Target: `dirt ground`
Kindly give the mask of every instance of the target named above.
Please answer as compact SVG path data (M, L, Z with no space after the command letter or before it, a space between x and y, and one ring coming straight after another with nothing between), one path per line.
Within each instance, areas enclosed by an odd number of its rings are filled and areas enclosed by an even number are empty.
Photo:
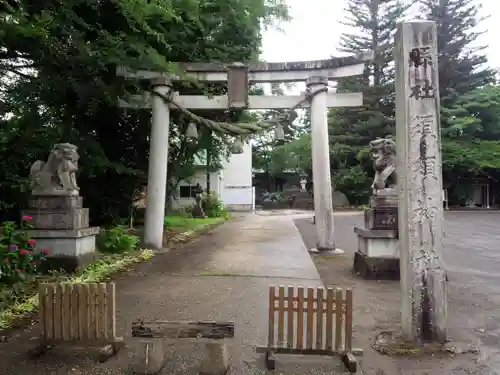
M468 246L459 239L466 233L467 223L475 222L484 229L487 224L481 225L474 213L465 213L458 217L448 214L445 245L446 258L460 258L458 263L462 262L469 265L470 270L459 269L455 260L450 262L449 281L449 328L451 343L465 352L474 347L480 351L475 354L471 353L459 354L445 353L428 356L417 356L391 357L380 354L372 348L375 336L383 331L399 331L400 313L400 287L398 281L367 281L352 272L353 254L357 246L353 228L363 225L362 215L358 213L339 213L335 219L335 227L337 246L345 251L344 255L331 256L311 255L326 286L352 288L354 297L354 345L364 350L361 373L367 375L435 375L462 374L487 375L500 374L498 358L498 329L488 326L486 312L496 319L499 314L496 304L488 298L488 290L491 290L491 279L474 284L470 275L473 269L478 270L474 263L475 254L460 254L460 246ZM315 247L315 228L310 218L302 218L294 220L307 248ZM489 345L484 333L493 333L494 342ZM490 233L489 237L493 244L500 238L496 233ZM482 220L491 223L492 216L483 216ZM488 234L483 232L482 239L487 238ZM475 251L482 250L477 245ZM462 215L472 215L467 218Z

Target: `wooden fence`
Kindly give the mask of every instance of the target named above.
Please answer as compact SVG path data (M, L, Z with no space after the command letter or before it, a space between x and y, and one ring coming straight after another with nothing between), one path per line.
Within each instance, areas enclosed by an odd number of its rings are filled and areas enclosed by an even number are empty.
M267 347L257 349L266 353L266 362L268 369L274 369L275 365L274 354L302 354L341 355L349 370L357 366L352 364L355 359L352 354L352 331L353 295L352 290L333 289L296 287L270 286L269 291L269 330Z
M40 321L42 330L41 343L33 355L41 354L58 343L71 343L88 346L103 346L100 359L104 360L115 354L122 339L116 336L115 283L95 283L79 284L47 283L39 286L39 294Z

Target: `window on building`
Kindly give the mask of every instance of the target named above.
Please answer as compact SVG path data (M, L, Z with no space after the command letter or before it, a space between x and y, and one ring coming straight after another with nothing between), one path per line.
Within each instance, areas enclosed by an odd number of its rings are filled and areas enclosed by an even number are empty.
M194 198L196 195L197 190L197 186L195 185L188 185L184 186L180 186L180 190L179 195L180 198Z

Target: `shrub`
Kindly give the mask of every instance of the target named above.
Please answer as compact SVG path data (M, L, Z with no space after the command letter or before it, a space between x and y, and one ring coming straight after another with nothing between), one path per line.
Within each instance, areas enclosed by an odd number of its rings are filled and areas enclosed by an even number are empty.
M101 230L97 238L97 246L100 251L104 253L120 253L131 250L135 250L139 241L138 236L129 233L128 229L123 226L117 226L107 229Z
M36 241L28 236L26 230L31 227L29 222L32 218L26 215L23 219L20 229L14 222L4 222L0 230L0 283L13 284L17 282L23 281L40 273L42 263L50 252L47 248L37 252L36 245Z
M262 194L262 201L265 203L279 203L286 202L286 197L280 192L266 192Z
M352 167L337 170L333 178L333 184L337 190L345 194L350 204L356 205L365 204L368 202L372 193L371 186L372 181L361 166L356 165Z
M211 192L207 194L203 194L202 199L202 206L205 212L205 215L209 217L222 217L225 213L223 202L219 199L214 191L209 191Z

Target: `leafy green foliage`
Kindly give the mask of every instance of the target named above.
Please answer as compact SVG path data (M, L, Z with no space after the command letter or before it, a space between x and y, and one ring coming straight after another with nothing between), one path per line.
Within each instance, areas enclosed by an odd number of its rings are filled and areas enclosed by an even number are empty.
M490 169L500 169L500 141L493 141L475 140L469 141L445 140L443 143L443 167L444 171L450 173L457 172L457 178L460 171L463 173L471 172L476 174L480 174Z
M99 250L104 253L121 253L133 250L135 250L139 240L138 236L129 233L128 228L121 226L118 226L107 229L101 230L97 238L97 246Z
M500 168L500 86L489 85L484 87L472 90L457 99L455 103L450 108L442 107L443 118L442 125L443 171L446 179L452 181L461 176L472 174L480 175L485 173L489 174Z
M275 134L271 132L260 134L256 134L252 136L252 163L254 168L263 170L274 176L278 176L282 175L283 171L289 169L296 170L310 167L297 164L296 155L286 155L285 147L288 151L300 144L296 143L304 136L307 137L310 130L310 124L308 116L308 110L301 118L299 117L296 122L301 125L293 124L283 123L284 140L276 139ZM254 119L259 118L264 121L277 118L283 114L284 110L268 110L261 114L252 114ZM285 95L285 89L289 89L288 84L271 84L271 91L272 95L279 96ZM289 146L292 142L296 146ZM289 159L295 159L290 162ZM256 92L255 95L260 94Z
M269 169L274 176L281 176L283 171L288 170L295 171L296 173L309 172L312 168L312 151L311 134L302 134L300 137L273 149L271 152L271 156L269 165Z
M500 86L493 85L489 85L484 87L473 90L459 97L453 105L448 108L444 106L442 110L443 116L443 132L446 137L460 139L473 139L496 140L500 139Z
M372 181L364 169L359 165L340 169L335 172L335 173L332 179L336 189L344 193L351 204L359 205L367 202L367 198L371 193L371 185Z
M135 93L147 87L147 82L132 82L116 76L116 66L157 69L161 71L181 73L174 62L199 61L251 61L257 58L260 49L262 27L274 26L281 20L288 19L287 8L283 0L178 0L114 0L97 2L92 0L45 1L22 0L3 2L0 6L0 160L0 219L14 218L22 207L26 207L29 195L27 177L31 163L38 159L45 160L52 144L63 141L76 144L81 154L79 184L94 225L106 225L128 216L135 192L143 187L147 178L149 150L150 110L124 110L117 107L117 99L127 93ZM221 136L208 144L206 135L197 143L188 142L183 135L189 120L174 111L171 115L167 195L173 195L180 180L190 177L194 172L194 155L201 150L210 149L212 167L216 167L227 155L226 138ZM190 82L176 84L175 90L186 94L223 93L227 89L220 85L203 86ZM242 113L205 111L202 116L218 121L237 120Z

